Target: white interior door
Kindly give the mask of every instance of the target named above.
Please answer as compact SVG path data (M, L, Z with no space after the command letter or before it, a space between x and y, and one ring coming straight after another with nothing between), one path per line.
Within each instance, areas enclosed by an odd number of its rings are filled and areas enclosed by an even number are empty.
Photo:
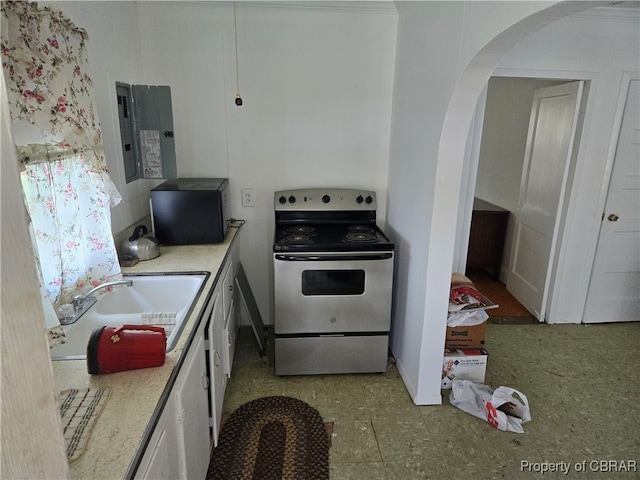
M573 148L583 82L571 82L564 84L541 88L534 92L518 206L515 217L514 239L507 279L507 289L531 312L543 322L550 279L551 261L555 247L562 205Z
M629 84L629 88L621 122L619 134L601 226L583 319L584 323L634 321L640 321L640 80L632 80Z

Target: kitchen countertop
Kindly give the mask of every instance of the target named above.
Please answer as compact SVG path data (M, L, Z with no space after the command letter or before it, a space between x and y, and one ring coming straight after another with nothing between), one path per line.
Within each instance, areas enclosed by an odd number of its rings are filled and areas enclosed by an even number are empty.
M97 420L85 451L78 459L70 464L71 478L84 479L113 479L124 478L137 450L169 379L205 305L207 294L214 285L226 256L239 228L229 228L225 241L219 244L176 246L161 246L161 256L155 259L138 263L134 267L121 268L124 273L208 271L210 275L196 303L174 350L166 355L164 366L100 375L88 375L85 360L52 361L57 391L73 388L96 388L105 387L109 389L109 397L100 416Z

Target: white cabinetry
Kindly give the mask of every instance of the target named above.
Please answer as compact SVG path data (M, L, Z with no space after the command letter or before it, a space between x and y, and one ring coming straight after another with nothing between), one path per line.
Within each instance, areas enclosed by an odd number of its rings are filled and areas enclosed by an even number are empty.
M235 348L235 343L237 336L238 328L238 324L235 313L234 302L234 285L235 273L233 260L231 258L224 270L222 279L224 323L222 334L224 338L223 352L224 368L225 374L230 378Z
M205 328L208 347L208 356L209 370L211 378L211 383L209 391L212 418L211 416L211 422L213 442L217 447L217 441L219 433L222 410L227 379L224 369L223 350L224 352L224 341L223 333L224 321L222 296L217 292L215 292L211 299L212 305L211 313Z
M226 341L225 356L226 362L225 364L226 368L225 372L227 377L231 378L231 373L235 351L238 329L238 323L234 304L232 303L225 319L226 322L224 332Z
M147 480L173 479L180 477L179 462L176 461L177 453L177 438L176 425L174 419L175 406L172 398L169 398L164 407L163 412L152 434L135 478Z
M209 371L211 378L210 395L212 436L214 445L217 445L221 419L224 396L228 378L230 376L238 328L238 323L235 316L234 299L235 261L234 263L235 250L231 249L222 270L222 274L211 298L209 306L206 311L211 313L206 320L205 328L208 354Z
M197 335L190 349L173 390L175 400L176 412L175 418L177 426L178 448L181 478L190 479L200 479L205 478L209 463L210 449L210 438L208 420L208 400L209 380L206 369L204 339L202 335Z
M190 346L183 352L184 358L174 383L169 392L161 414L155 426L135 474L133 478L154 480L184 478L205 478L212 444L217 445L226 385L230 374L238 328L234 303L235 263L236 247L232 245L224 263L219 271L222 272L210 295L192 338Z
M209 380L207 376L203 335L196 335L165 404L160 417L154 429L135 477L148 480L205 478L209 462L210 442L208 419L208 392Z

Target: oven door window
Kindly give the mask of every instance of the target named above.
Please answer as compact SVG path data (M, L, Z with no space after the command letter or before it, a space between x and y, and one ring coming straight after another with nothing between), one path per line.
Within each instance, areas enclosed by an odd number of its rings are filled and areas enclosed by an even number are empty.
M302 272L302 293L306 296L331 295L363 295L365 288L365 270L306 270Z

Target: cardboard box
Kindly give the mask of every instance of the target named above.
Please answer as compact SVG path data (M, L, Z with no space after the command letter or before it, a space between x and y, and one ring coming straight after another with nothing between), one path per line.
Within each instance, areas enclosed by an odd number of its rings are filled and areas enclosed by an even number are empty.
M441 389L450 389L452 380L470 380L477 383L484 383L485 376L488 357L488 352L483 349L445 349L444 354Z
M484 348L486 336L486 321L480 324L472 326L465 326L447 327L446 331L445 348L454 349L467 349Z

